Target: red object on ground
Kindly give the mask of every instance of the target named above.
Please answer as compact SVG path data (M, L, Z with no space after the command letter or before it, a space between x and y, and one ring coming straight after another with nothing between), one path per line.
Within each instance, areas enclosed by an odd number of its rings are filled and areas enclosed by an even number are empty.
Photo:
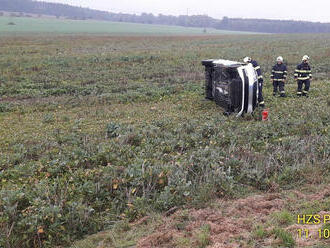
M269 110L267 109L265 109L262 113L262 121L267 121L268 119Z

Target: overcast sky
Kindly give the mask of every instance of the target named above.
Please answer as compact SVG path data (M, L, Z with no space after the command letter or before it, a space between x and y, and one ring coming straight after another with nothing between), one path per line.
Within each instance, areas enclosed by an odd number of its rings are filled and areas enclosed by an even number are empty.
M181 15L190 14L188 15L205 14L220 19L224 16L232 17L253 18L283 19L288 20L304 20L311 21L330 22L330 0L275 0L271 1L263 0L43 0L49 2L66 3L72 5L114 12L133 13L140 14L143 12L152 13L156 15L161 14Z

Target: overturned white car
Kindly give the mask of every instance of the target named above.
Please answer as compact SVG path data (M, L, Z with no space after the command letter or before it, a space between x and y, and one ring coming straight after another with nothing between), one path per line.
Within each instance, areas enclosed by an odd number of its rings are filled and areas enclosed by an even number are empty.
M205 76L206 82L205 86L206 90L206 98L215 101L218 105L225 109L225 114L229 114L237 111L237 116L241 116L245 113L252 113L258 104L258 83L257 74L252 65L244 63L226 60L215 60L211 59L202 61L202 63L205 67Z

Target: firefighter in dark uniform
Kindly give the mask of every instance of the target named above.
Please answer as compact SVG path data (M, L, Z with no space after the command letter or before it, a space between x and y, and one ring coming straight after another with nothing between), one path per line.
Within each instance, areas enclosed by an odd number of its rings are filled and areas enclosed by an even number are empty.
M306 55L304 55L302 59L302 63L297 66L294 76L297 81L298 86L297 93L298 96L304 96L308 97L308 94L310 86L310 82L312 79L312 75L311 68L309 64L309 57ZM303 86L304 84L304 90L302 90Z
M246 63L251 63L253 66L257 74L258 78L258 96L259 106L264 107L265 107L265 104L262 92L263 88L263 78L260 66L258 65L257 61L253 60L249 57L246 57L242 60Z
M273 96L276 96L279 89L280 95L281 97L285 97L285 92L284 87L287 77L287 69L286 65L283 64L283 57L279 56L276 61L278 62L273 66L271 76L271 78L273 82Z

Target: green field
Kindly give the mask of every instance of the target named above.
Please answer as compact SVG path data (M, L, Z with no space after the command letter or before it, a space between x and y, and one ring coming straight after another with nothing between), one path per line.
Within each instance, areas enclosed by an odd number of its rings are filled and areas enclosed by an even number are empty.
M205 35L203 28L194 28L174 26L128 23L112 22L88 20L71 20L44 18L9 17L0 17L0 33L54 33L75 34L79 33L102 34L114 34L121 35L125 34L160 35ZM207 34L250 34L252 33L210 29L206 29ZM16 25L7 25L10 23L14 23Z
M77 247L132 247L155 229L160 236L152 236L160 247L204 247L216 244L214 236L221 233L221 227L213 226L223 222L222 214L235 224L221 225L232 230L234 236L226 235L226 244L237 243L243 247L313 247L294 240L295 232L290 228L296 215L330 211L329 192L330 149L329 144L330 98L330 35L288 35L156 36L122 36L89 35L39 36L38 35L0 36L0 247L12 248L51 247L67 247L91 234L110 229L77 243ZM248 55L259 61L265 77L264 95L270 118L265 123L259 120L259 108L254 115L241 118L223 116L223 110L211 102L203 100L204 69L200 60L211 58L239 60ZM293 73L296 65L304 54L310 55L314 79L311 86L310 98L297 98ZM272 97L271 68L278 55L283 56L288 66L289 78L286 88L287 98ZM261 211L252 216L250 211L257 211L260 206L244 204L239 198L257 193L262 195L267 194ZM235 211L241 210L246 219L240 221L221 200L234 200ZM182 212L167 221L163 214L174 207L183 208ZM148 226L131 224L145 216L149 217ZM318 247L328 247L328 240L312 239ZM244 235L234 229L235 225L245 230ZM164 222L164 230L173 229L161 236ZM213 199L221 199L214 206ZM251 200L255 205L260 200ZM299 192L305 190L306 196Z

